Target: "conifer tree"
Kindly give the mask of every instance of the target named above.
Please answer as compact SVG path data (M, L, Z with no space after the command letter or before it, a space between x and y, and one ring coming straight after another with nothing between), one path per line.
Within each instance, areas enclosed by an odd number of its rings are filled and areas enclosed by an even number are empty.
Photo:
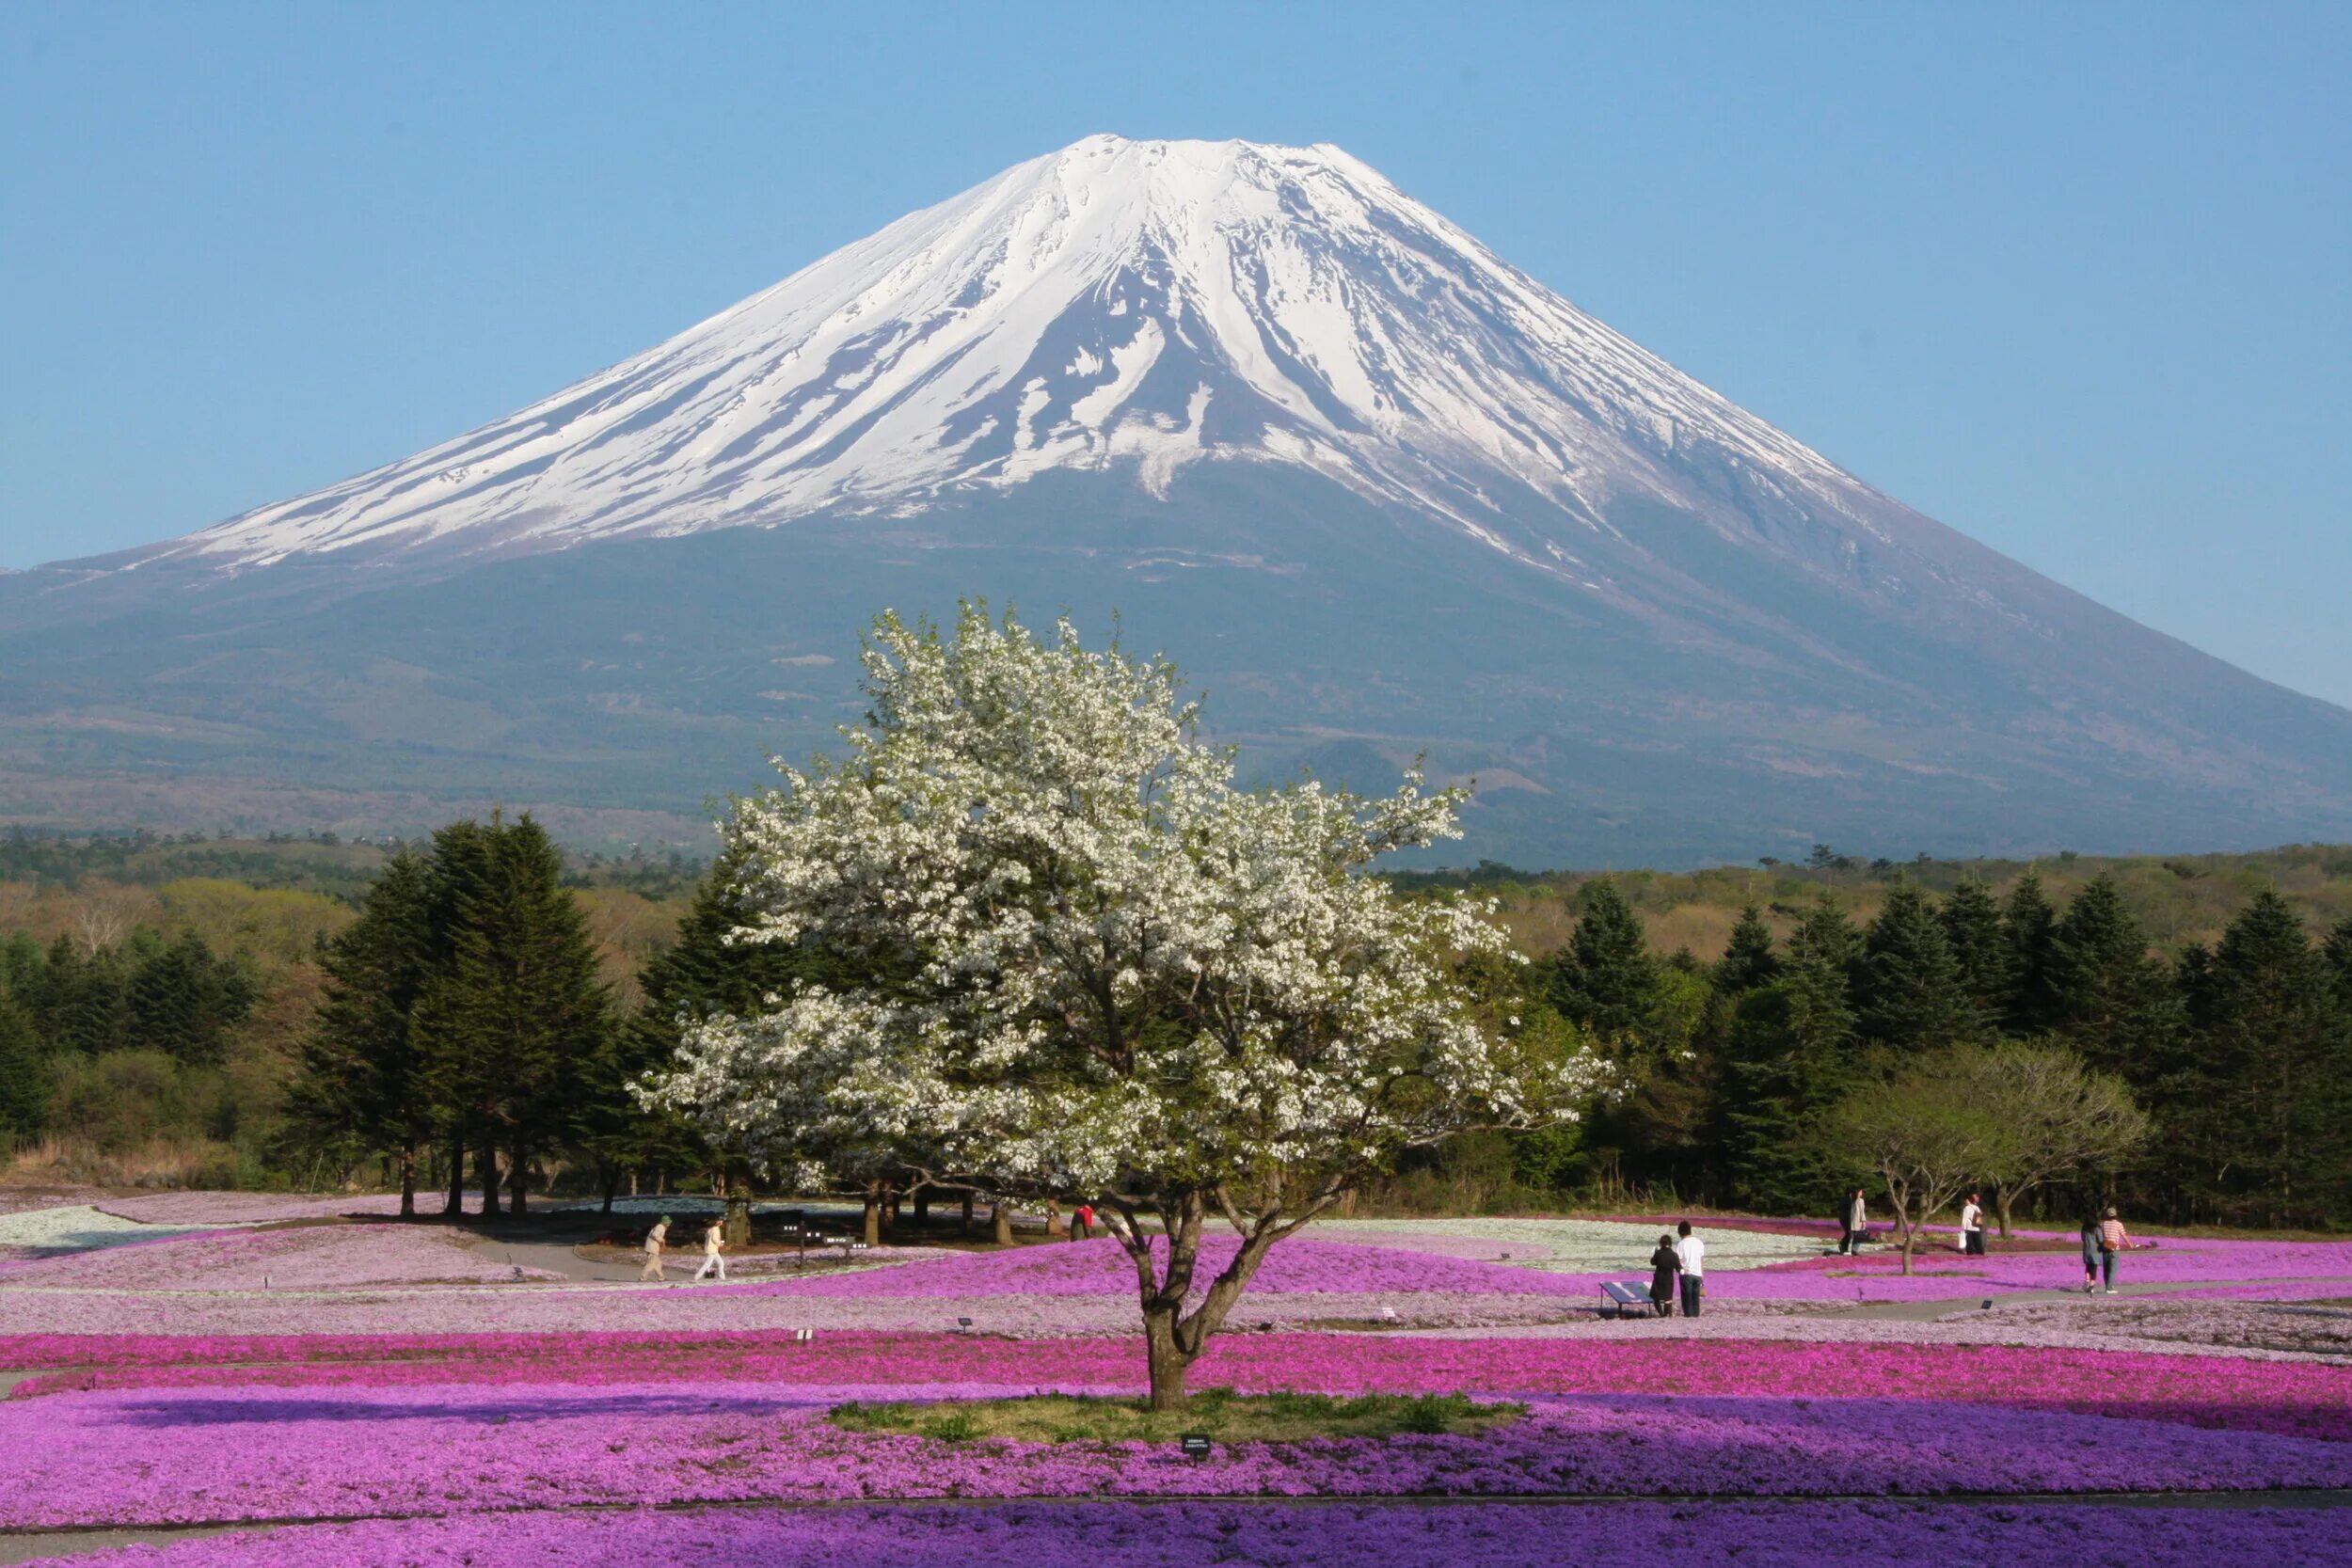
M1721 1115L1727 1183L1741 1201L1767 1211L1799 1212L1828 1203L1833 1177L1810 1133L1820 1116L1857 1082L1861 1064L1849 977L1858 937L1843 913L1825 898L1804 916L1792 936L1777 979L1741 998L1726 1041Z
M2186 1196L2215 1212L2257 1215L2269 1224L2323 1219L2338 1212L2352 1188L2352 1025L2339 1001L2328 961L2311 942L2301 920L2279 894L2265 888L2238 914L2198 974L2190 995L2192 1040L2160 1096L2171 1160L2192 1183Z
M2046 974L2055 1031L2080 1052L2091 1069L2119 1074L2136 1089L2144 1090L2168 1069L2165 1054L2178 1032L2179 1001L2166 966L2150 953L2145 932L2128 910L2113 879L2103 874L2085 886L2072 900L2052 931Z
M2051 975L2058 914L2045 894L2038 872L2029 867L2021 877L2002 910L2002 930L2010 954L2010 1002L2004 1023L2009 1034L2023 1037L2038 1034L2056 1026L2058 1014Z
M2012 1010L2018 958L2003 927L2001 910L1988 883L1979 877L1964 876L1938 911L1963 989L1973 1004L1978 1026L1976 1035L1991 1036L2005 1027Z
M436 969L435 889L431 868L415 854L401 852L386 863L369 892L358 919L329 942L320 960L328 977L326 992L300 1056L302 1070L290 1091L289 1112L315 1140L338 1144L353 1153L379 1148L392 1152L400 1175L402 1216L414 1215L418 1158L441 1127L428 1089L424 1042L416 1011Z
M46 1124L51 1088L51 1069L28 1011L8 990L0 990L0 1152L40 1132Z
M1974 1000L1964 988L1943 926L1915 884L1905 881L1895 886L1867 933L1859 995L1861 1030L1872 1041L1904 1050L1931 1050L1977 1038L1979 1027Z
M1725 952L1711 971L1711 983L1720 993L1734 996L1771 982L1779 974L1780 962L1774 952L1772 933L1756 904L1745 905L1728 939Z
M1584 908L1570 942L1555 960L1548 999L1555 1010L1603 1044L1636 1040L1642 1034L1657 992L1659 965L1649 955L1643 923L1611 878L1602 877L1584 890Z
M2329 968L2341 1007L2352 1012L2352 917L2346 917L2329 932L2323 945L2323 955Z
M462 1115L478 1128L483 1150L502 1145L509 1154L511 1191L516 1212L524 1208L530 1162L573 1132L582 1088L594 1081L593 1065L604 1049L610 999L597 974L595 950L576 902L562 883L560 857L542 829L527 815L509 825L497 819L464 846L448 873L454 917L448 966L426 990L419 1014L437 1058L434 1076ZM495 1212L495 1192L485 1192L485 1212Z

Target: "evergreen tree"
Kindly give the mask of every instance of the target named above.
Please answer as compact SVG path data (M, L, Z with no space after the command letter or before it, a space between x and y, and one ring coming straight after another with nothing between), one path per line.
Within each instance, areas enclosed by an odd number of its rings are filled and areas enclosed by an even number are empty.
M418 1156L440 1130L441 1119L430 1094L424 1044L416 1012L436 970L436 891L432 869L417 856L402 851L386 863L366 896L359 918L328 942L320 959L328 978L326 993L301 1053L301 1071L290 1092L290 1113L314 1141L342 1148L349 1155L380 1148L393 1154L400 1176L402 1215L414 1215Z
M2165 1054L2176 1037L2179 1019L2178 995L2165 965L2151 954L2145 932L2127 909L2114 879L2102 874L2074 897L2052 931L2046 974L2054 1030L2079 1051L2092 1069L2116 1073L2137 1091L2145 1094L2169 1069Z
M1965 989L1943 926L1915 884L1905 881L1895 886L1867 933L1859 992L1861 1030L1872 1041L1908 1051L1937 1049L1974 1039L1980 1029L1974 999Z
M2002 911L1988 884L1980 877L1964 876L1938 911L1963 990L1973 1005L1979 1037L1996 1033L2007 1024L2013 1008L2017 956L2003 927Z
M1841 912L1825 898L1799 923L1776 980L1741 997L1726 1040L1720 1111L1726 1184L1741 1202L1770 1212L1826 1211L1836 1174L1826 1166L1810 1133L1820 1116L1859 1080L1861 1062L1849 976L1857 944L1856 933Z
M1547 997L1553 1008L1600 1043L1624 1042L1639 1038L1647 1021L1657 992L1659 965L1649 955L1643 923L1611 878L1602 877L1584 891L1583 911L1569 943L1556 958Z
M573 1133L609 1028L609 996L597 974L595 948L572 895L562 884L560 857L542 829L527 814L511 825L496 819L468 845L449 872L455 918L448 965L430 984L420 1005L420 1021L436 1057L434 1076L461 1115L489 1138L479 1147L503 1146L509 1153L512 1197L518 1212L525 1204L530 1162ZM485 1210L495 1206L495 1192L487 1192Z
M52 1085L52 1070L28 1011L8 990L0 990L0 1154L15 1144L37 1135L46 1125Z
M2265 889L2233 921L2189 987L2191 1042L2158 1098L2169 1156L2189 1188L2185 1196L2211 1213L2258 1215L2268 1223L2323 1221L2341 1214L2352 1191L2352 1023L2338 997L2330 964L2312 944L2299 917L2277 893Z
M1773 949L1772 935L1756 904L1744 906L1728 940L1724 954L1714 967L1710 977L1717 991L1733 997L1773 981L1781 966Z
M231 959L215 958L201 937L191 931L175 942L149 953L131 973L122 993L127 1039L138 1049L159 1050L188 1066L217 1066L226 1059L231 1031L249 1012L258 995L256 985L241 965Z
M2052 978L2058 914L2043 890L2038 872L2028 867L2012 890L2002 913L2002 930L2010 954L2010 998L2005 1023L2008 1032L2020 1037L2039 1034L2056 1026L2058 1014Z
M648 960L637 977L644 1003L625 1025L614 1030L598 1065L587 1141L604 1173L608 1208L619 1171L638 1167L681 1169L720 1163L702 1136L679 1117L640 1109L626 1088L647 1073L672 1066L684 1029L718 1016L751 1017L767 1010L768 998L788 992L797 979L824 980L825 967L809 948L779 943L729 943L728 935L744 924L737 885L742 853L731 844L703 879L672 942Z
M2341 1006L2347 1010L2352 1010L2352 917L2346 917L2330 931L2323 946L2323 955L2328 966Z

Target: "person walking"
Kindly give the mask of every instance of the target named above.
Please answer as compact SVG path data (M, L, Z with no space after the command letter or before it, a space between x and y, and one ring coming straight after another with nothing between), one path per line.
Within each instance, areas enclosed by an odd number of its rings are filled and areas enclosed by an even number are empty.
M1843 1232L1838 1251L1841 1255L1859 1254L1867 1232L1867 1204L1863 1187L1855 1186L1848 1195L1841 1218Z
M720 1283L727 1282L725 1263L723 1254L724 1243L724 1230L723 1218L714 1218L707 1229L704 1238L704 1262L693 1278L693 1282L699 1283L715 1270Z
M1687 1319L1700 1316L1701 1298L1704 1292L1704 1264L1705 1243L1693 1231L1691 1224L1686 1219L1677 1226L1678 1240L1675 1247L1679 1266L1682 1313Z
M1984 1215L1978 1193L1972 1191L1967 1196L1961 1212L1960 1224L1963 1250L1967 1256L1986 1256L1983 1224Z
M671 1217L663 1214L655 1226L647 1231L644 1243L644 1260L639 1278L641 1282L661 1282L664 1277L662 1261Z
M2134 1245L2115 1208L2110 1206L2105 1210L2100 1234L2101 1263L2106 1293L2116 1293L2115 1275L2117 1255L2122 1251L2130 1249Z
M1679 1260L1673 1235L1661 1233L1650 1260L1653 1270L1653 1276L1649 1291L1654 1316L1663 1318L1673 1316Z
M2102 1225L2096 1212L2086 1212L2080 1226L2079 1242L2084 1275L2083 1291L2090 1293L2097 1290L2102 1259Z

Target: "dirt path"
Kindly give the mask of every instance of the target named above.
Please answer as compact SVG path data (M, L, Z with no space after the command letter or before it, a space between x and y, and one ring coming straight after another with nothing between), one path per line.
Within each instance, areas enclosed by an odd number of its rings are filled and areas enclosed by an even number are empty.
M2023 1303L2104 1300L2106 1296L2075 1290L2055 1289L1969 1295L1917 1302L1874 1304L1824 1312L1825 1317L1912 1322L1930 1322L1974 1308L1992 1308ZM2284 1284L2334 1283L2330 1276L2307 1279L2242 1281L2155 1282L2126 1283L2113 1291L2119 1298L2237 1288L2261 1288ZM2352 1281L2346 1281L2347 1290L2352 1291ZM2196 1294L2182 1299L2196 1300Z

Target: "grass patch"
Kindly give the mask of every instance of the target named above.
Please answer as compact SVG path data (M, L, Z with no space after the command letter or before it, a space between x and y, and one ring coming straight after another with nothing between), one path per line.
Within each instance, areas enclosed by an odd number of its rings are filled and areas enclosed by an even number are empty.
M1196 1392L1181 1413L1153 1413L1141 1399L1051 1396L961 1402L846 1402L828 1416L835 1426L855 1433L913 1434L956 1444L993 1438L1054 1444L1127 1442L1173 1443L1184 1433L1206 1433L1216 1443L1288 1442L1327 1437L1387 1437L1404 1433L1477 1433L1525 1415L1523 1404L1475 1402L1461 1394L1334 1396L1289 1393L1243 1395L1225 1387Z

